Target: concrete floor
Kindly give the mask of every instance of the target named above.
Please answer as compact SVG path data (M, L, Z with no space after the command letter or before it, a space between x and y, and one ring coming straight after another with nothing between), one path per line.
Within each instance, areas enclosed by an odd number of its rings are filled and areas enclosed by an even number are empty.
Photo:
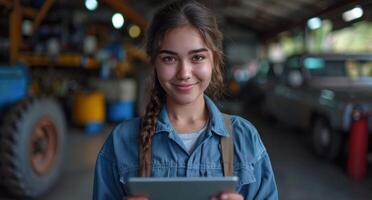
M363 200L372 199L372 163L369 161L369 172L365 180L360 182L353 180L345 175L344 164L325 161L313 155L305 143L301 132L297 130L292 130L279 124L271 125L265 122L252 118L250 120L254 122L259 130L270 155L279 190L280 199L293 200L321 200L326 199L349 200L353 199Z
M291 129L279 124L271 124L262 120L256 115L248 113L242 114L256 125L266 146L270 155L278 186L280 199L291 200L318 200L331 199L344 200L355 199L362 200L372 199L372 162L369 163L369 172L367 178L361 182L354 181L346 176L342 165L321 160L314 156L304 143L301 135L301 131ZM71 200L92 199L92 194L93 174L96 155L111 128L107 126L102 133L94 136L87 136L78 129L72 129L69 133L65 164L61 178L53 189L39 200Z

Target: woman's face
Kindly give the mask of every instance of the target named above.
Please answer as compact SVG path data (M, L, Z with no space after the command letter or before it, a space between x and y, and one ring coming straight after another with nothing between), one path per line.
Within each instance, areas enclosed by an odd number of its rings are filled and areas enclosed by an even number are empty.
M197 29L196 29L190 25L185 25L171 30L166 33L161 43L159 52L155 60L155 64L157 76L161 85L167 94L167 101L178 104L189 104L203 99L203 94L210 82L212 74L213 58L211 50L207 47Z

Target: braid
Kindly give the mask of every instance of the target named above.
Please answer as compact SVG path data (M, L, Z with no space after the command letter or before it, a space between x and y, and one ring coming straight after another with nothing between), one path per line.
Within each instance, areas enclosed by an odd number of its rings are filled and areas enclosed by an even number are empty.
M156 125L158 114L159 114L163 98L165 98L161 95L165 93L164 92L160 85L160 84L157 79L156 72L154 75L154 81L155 83L152 89L150 94L151 94L149 103L147 105L144 117L141 121L140 146L142 149L143 154L141 156L141 161L146 161L145 157L147 153L151 148L152 141L152 137L155 132ZM141 165L145 164L146 163L140 161Z

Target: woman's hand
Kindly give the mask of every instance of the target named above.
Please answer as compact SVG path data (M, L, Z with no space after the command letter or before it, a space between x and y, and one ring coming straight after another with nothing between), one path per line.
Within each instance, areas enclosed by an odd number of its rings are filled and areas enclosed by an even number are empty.
M217 196L212 197L211 200L244 200L243 196L238 193L232 192L225 192L223 193L222 193Z
M127 196L129 197L125 197L121 200L148 200L148 198L144 196Z

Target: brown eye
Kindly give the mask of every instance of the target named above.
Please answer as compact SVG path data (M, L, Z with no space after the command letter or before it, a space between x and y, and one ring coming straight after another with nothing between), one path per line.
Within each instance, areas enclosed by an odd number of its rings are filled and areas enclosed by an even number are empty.
M167 64L171 64L175 62L176 62L176 58L171 56L165 56L161 58L162 62L166 63Z
M201 55L195 55L192 57L192 61L195 62L200 62L204 60L205 58L205 56Z

